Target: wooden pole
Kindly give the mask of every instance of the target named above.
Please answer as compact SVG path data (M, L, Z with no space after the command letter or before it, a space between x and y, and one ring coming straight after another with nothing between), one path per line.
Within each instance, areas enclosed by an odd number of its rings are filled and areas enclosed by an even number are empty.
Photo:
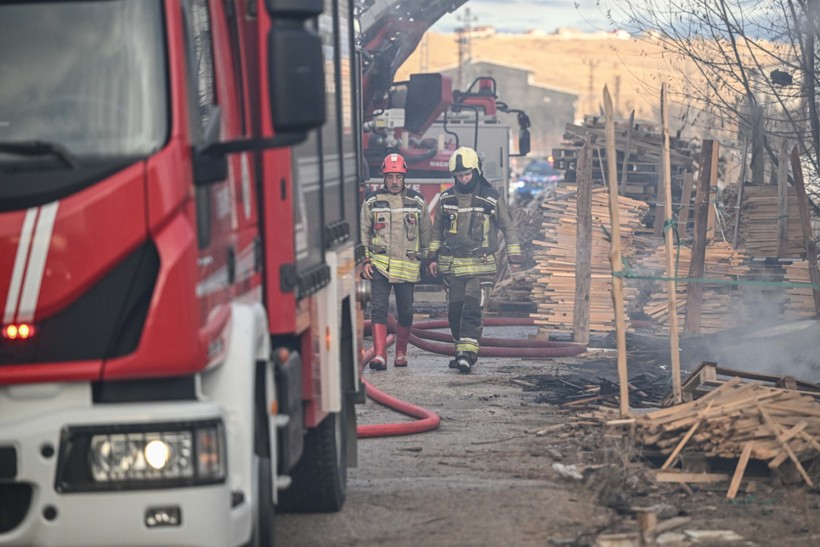
M765 168L765 150L764 143L765 139L764 128L764 115L763 108L754 104L752 107L752 134L751 175L751 180L753 185L760 185L764 184Z
M685 238L688 227L689 214L691 205L691 199L694 175L691 171L686 171L684 174L684 183L681 195L681 206L678 217L678 232L681 238L681 239Z
M736 206L736 211L734 227L733 242L733 248L737 248L739 228L743 199L743 193L747 167L747 159L748 145L746 136L744 134L743 143L743 151L741 172L738 189L738 194Z
M575 278L575 296L573 312L573 341L584 344L589 343L590 325L591 250L592 244L592 206L591 202L592 188L592 168L593 156L592 152L593 144L587 141L579 152L577 160L577 224Z
M791 162L800 219L805 245L811 283L815 285L820 285L820 270L818 270L818 252L812 232L808 205L798 147L796 146L792 149L791 158ZM813 294L815 314L820 317L820 290L813 288Z
M623 278L619 275L623 269L621 250L621 241L619 211L619 197L618 192L614 119L612 100L607 87L604 86L604 106L606 117L605 131L606 143L606 153L608 176L609 202L611 225L611 243L610 260L613 273L612 284L612 294L615 319L618 373L620 388L620 412L622 417L629 414L629 402L624 303L623 298Z
M666 276L671 279L667 283L669 313L670 351L672 374L672 381L674 402L679 405L682 401L679 343L676 284L674 278L676 274L675 259L674 236L672 220L671 165L669 134L667 86L663 83L661 89L661 107L662 129L663 138L661 160L661 180L663 185L664 195L665 226L670 228L664 230L665 234L666 260Z
M688 277L694 279L698 279L703 277L709 213L712 180L716 175L718 144L715 140L703 140L701 156L700 170L695 200L694 215L695 224L693 235L692 255ZM702 283L689 283L687 287L686 314L684 332L690 334L699 334L700 328L703 288Z
M778 156L778 167L777 171L778 193L777 232L777 258L785 258L788 253L788 177L789 157L788 142L784 137L781 141Z
M660 201L660 197L656 195L654 209L654 219L653 234L657 237L663 237L664 222L666 217L665 205ZM660 187L663 183L659 175L657 183ZM663 168L661 165L661 171Z
M620 187L620 195L625 195L628 175L628 164L630 156L631 139L634 123L635 111L633 108L628 121L628 126L626 136L626 141L624 151Z

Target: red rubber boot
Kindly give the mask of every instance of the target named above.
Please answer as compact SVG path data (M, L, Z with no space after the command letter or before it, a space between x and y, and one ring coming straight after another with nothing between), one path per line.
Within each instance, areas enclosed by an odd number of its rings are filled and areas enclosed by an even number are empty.
M384 324L376 323L372 323L371 326L372 335L375 354L369 363L369 368L373 370L386 370L387 368L386 342L387 332L387 326Z
M397 325L396 338L396 344L394 364L395 367L404 367L408 366L407 353L407 347L411 329L401 325Z

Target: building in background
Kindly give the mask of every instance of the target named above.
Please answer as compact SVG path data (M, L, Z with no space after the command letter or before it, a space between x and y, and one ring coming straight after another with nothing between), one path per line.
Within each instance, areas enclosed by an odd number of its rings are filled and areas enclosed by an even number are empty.
M575 116L576 104L579 98L578 93L537 84L532 81L533 71L523 68L477 60L473 60L464 64L460 69L461 89L464 92L477 77L491 77L496 80L498 97L503 97L507 104L523 110L529 115L531 122L531 158L548 157L553 147L560 143L567 123L573 122ZM459 67L449 67L440 71L453 79L454 86L458 86L459 76ZM517 167L519 171L527 163L519 161ZM510 125L515 125L511 114Z

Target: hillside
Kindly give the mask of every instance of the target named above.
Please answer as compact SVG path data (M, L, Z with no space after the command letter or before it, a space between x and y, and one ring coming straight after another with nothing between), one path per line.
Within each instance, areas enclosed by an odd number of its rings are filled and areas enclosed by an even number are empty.
M608 86L616 107L624 117L634 108L637 118L657 122L660 82L664 79L669 83L671 92L683 91L682 73L663 56L660 46L647 40L621 39L614 35L590 34L532 36L528 35L498 34L473 39L471 44L472 58L532 70L532 83L577 93L576 118L580 119L586 114L597 114L600 107L603 85ZM425 37L427 44L419 47L398 72L397 80L406 79L409 74L425 70L429 72L458 66L458 52L455 34L428 33ZM673 127L676 109L670 108ZM421 57L426 48L426 70Z

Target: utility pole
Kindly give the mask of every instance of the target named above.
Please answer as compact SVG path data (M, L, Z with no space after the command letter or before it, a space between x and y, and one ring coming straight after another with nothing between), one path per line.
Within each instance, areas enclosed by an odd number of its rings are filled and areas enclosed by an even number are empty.
M458 16L457 19L462 22L462 26L456 29L457 36L456 40L458 47L458 64L456 88L462 90L463 76L463 68L466 63L470 61L472 57L471 52L472 24L478 19L473 17L469 8L465 8L463 16Z

